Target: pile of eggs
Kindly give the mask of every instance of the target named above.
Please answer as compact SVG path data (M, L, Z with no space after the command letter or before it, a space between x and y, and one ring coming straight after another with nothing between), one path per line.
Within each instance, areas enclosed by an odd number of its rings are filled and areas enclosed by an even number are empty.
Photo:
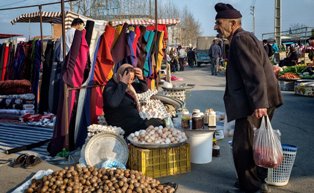
M164 128L161 126L158 127L150 126L145 130L142 130L134 132L129 135L128 139L132 142L143 144L172 144L181 143L187 140L185 133L177 129L173 128Z
M164 119L168 117L169 117L169 115L164 105L160 100L155 99L153 100L148 100L145 104L141 106L141 112L139 113L141 118L144 119L148 119L155 118Z
M93 125L88 126L88 138L90 138L97 134L102 133L110 133L123 136L125 132L124 131L121 127L119 127L107 125L91 124Z

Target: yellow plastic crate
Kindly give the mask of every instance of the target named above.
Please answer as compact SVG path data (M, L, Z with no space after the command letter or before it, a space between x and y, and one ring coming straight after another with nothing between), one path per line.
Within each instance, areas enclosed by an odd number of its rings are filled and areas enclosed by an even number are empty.
M189 144L185 143L177 147L162 148L154 149L150 149L140 148L130 145L128 164L128 167L133 170L137 170L143 173L144 175L156 178L161 177L179 174L186 173L191 171L190 156L190 149Z

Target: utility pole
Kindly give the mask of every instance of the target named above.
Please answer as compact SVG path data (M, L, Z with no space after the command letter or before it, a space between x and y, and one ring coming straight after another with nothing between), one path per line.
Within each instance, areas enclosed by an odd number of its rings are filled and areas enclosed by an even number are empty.
M250 14L253 16L252 19L253 20L252 23L253 27L252 25L253 34L255 34L255 3L251 6L250 7L250 12L251 10Z
M275 0L275 8L274 12L275 10L274 17L275 15L274 22L274 33L276 42L278 45L279 47L281 44L281 33L280 35L281 29L281 0Z

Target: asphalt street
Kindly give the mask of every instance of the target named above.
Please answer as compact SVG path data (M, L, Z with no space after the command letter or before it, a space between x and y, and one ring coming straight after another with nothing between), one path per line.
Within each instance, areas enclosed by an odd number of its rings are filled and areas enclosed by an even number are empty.
M284 105L277 110L273 119L272 124L274 129L279 129L282 134L282 143L296 145L298 149L296 158L289 183L288 185L281 187L272 187L272 193L307 193L314 192L314 145L313 141L314 133L314 98L298 96L294 95L293 92L283 92L284 101ZM211 163L205 164L192 164L192 169L190 173L162 178L159 179L163 182L172 181L178 183L179 187L177 193L223 193L232 188L236 178L231 152L228 141L233 139L228 137L219 141L221 148L221 153L220 157L214 158ZM203 111L208 108L213 108L217 111L225 112L222 98L224 93L225 81L224 75L214 76L210 75L209 66L191 69L188 66L184 72L176 72L174 75L184 79L183 81L179 81L173 82L174 84L187 83L195 84L195 86L191 91L187 93L187 101L186 106L190 111L197 108ZM46 161L33 168L29 169L13 168L3 165L0 168L0 192L8 192L12 190L27 178L31 176L38 170L51 168L55 170L61 168L47 163ZM11 157L16 157L16 155L7 156L0 152L0 159L7 159Z
M274 129L278 129L282 132L281 141L284 144L296 145L298 149L294 165L288 185L281 187L276 187L272 186L272 193L307 193L314 192L314 156L313 152L314 122L314 98L294 95L294 92L282 92L284 101L284 105L277 109L272 121L272 125ZM203 192L210 193L223 193L232 188L236 178L230 147L227 142L233 138L227 137L219 142L221 149L221 156L213 159L211 163L205 164L192 164L192 171L187 174L174 176L160 179L163 181L174 181L180 184L177 193L199 193ZM184 83L191 83L196 85L188 95L187 100L187 106L190 111L198 107L202 112L207 108L213 108L217 111L224 111L223 97L225 84L225 77L221 74L218 76L211 76L210 70L207 66L199 68L186 68L186 71L181 72L177 72L173 75L184 78ZM181 84L177 80L174 84Z

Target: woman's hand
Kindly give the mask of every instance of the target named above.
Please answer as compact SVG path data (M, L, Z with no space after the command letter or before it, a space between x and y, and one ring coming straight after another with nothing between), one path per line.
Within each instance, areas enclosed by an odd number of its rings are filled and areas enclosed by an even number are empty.
M120 73L119 76L120 81L126 84L129 84L131 77L130 73L127 71L125 71L122 76Z
M143 80L144 78L143 77L143 73L141 69L139 68L134 68L135 74L135 75L138 79Z

